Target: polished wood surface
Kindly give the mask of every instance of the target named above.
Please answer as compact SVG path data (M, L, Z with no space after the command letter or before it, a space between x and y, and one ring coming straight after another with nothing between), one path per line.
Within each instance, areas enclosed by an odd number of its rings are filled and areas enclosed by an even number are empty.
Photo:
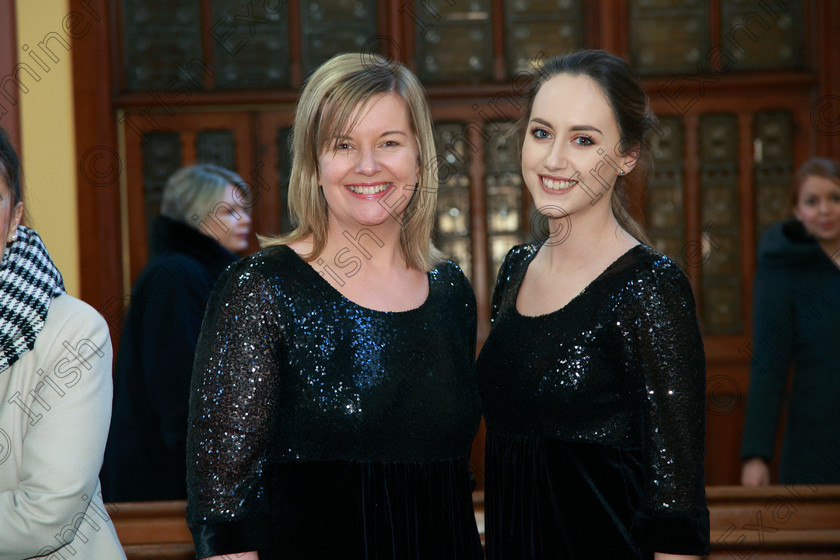
M754 558L759 559L836 558L840 549L840 486L817 486L797 485L760 488L746 488L735 486L707 487L707 499L710 515L711 558ZM152 559L170 560L191 558L194 553L191 535L185 523L185 501L120 503L106 505L129 560ZM477 523L484 541L484 492L478 491L473 494Z

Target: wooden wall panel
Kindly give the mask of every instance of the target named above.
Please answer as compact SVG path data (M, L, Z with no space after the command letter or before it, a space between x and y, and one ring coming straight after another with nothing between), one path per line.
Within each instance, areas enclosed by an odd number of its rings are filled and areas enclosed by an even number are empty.
M123 300L121 257L120 187L123 176L124 163L120 155L116 132L117 124L112 109L111 99L112 69L110 53L112 41L110 11L112 3L105 0L70 0L70 10L95 12L100 18L90 18L92 25L84 37L72 41L75 136L76 156L79 162L77 177L79 225L81 298L100 311L108 321L114 346L118 342Z

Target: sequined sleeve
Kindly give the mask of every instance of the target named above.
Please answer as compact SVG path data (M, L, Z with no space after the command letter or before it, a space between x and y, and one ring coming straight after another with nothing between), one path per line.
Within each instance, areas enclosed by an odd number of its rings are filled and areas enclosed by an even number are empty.
M702 339L697 322L694 299L687 278L672 262L663 257L653 261L651 271L637 279L635 289L637 297L632 300L626 319L633 326L631 338L626 342L632 362L638 365L644 380L643 452L644 456L645 498L633 523L634 540L645 548L658 552L677 554L707 554L709 545L709 520L705 497L704 466L705 431L705 361Z
M256 258L247 258L228 269L219 279L209 301L197 346L192 380L187 445L188 523L193 533L198 558L215 555L256 550L267 547L270 530L265 491L264 468L271 423L271 408L279 371L278 355L281 338L280 316L272 288L261 273Z
M498 272L496 282L492 296L491 307L491 324L494 322L502 307L504 297L506 290L510 285L511 275L525 255L530 252L536 251L536 247L532 245L519 245L513 247L506 256Z
M490 312L491 324L494 322L501 306L502 297L506 283L509 274L511 253L509 252L498 272L496 283L493 291Z

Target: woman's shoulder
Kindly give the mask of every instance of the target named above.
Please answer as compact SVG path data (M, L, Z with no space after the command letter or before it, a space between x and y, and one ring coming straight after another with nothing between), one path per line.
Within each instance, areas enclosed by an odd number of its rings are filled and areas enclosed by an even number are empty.
M436 263L434 267L429 273L430 280L446 285L458 288L464 293L468 293L474 300L474 292L470 281L467 277L458 263L453 260L444 258Z
M74 325L89 325L92 327L106 325L106 321L98 311L89 304L66 293L62 293L51 300L47 316L47 324L62 324L68 321L72 320Z
M654 248L644 244L639 244L627 251L615 264L615 271L619 283L624 286L650 290L675 292L694 297L689 280L682 268L672 259Z
M68 343L72 346L83 343L95 345L97 354L104 350L110 353L110 332L107 321L97 310L87 303L68 294L62 293L51 300L43 330L38 335L35 349L39 351L49 347L65 348ZM47 347L38 343L42 341L47 342Z
M306 262L289 247L285 245L278 245L263 248L234 262L225 269L216 284L216 290L225 287L231 288L262 287L271 286L276 289L280 289L293 283L299 282L306 271L304 267L311 268Z

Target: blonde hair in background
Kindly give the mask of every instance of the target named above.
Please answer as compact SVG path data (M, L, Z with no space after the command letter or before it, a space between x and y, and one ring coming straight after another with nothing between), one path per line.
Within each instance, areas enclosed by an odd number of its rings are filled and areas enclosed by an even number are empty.
M302 256L308 261L316 259L326 247L328 231L328 208L319 183L318 155L334 146L336 137L351 130L362 111L356 112L357 107L364 107L374 96L392 93L399 95L406 103L410 123L418 145L419 182L410 194L403 190L406 186L396 185L398 191L390 196L412 196L401 220L400 247L407 266L428 272L442 256L431 242L438 188L435 145L431 117L425 93L418 79L402 64L371 53L349 53L335 56L317 69L307 81L297 106L293 124L292 161L288 198L289 211L296 228L285 236L259 238L263 247L283 245L311 237L313 241L312 252Z
M248 190L244 181L237 173L213 164L197 164L179 169L170 176L164 188L160 212L164 216L198 229L200 224L209 214L213 214L220 201L224 196L227 185L232 185L239 190L243 201L248 199ZM250 210L246 208L245 212L250 214Z

